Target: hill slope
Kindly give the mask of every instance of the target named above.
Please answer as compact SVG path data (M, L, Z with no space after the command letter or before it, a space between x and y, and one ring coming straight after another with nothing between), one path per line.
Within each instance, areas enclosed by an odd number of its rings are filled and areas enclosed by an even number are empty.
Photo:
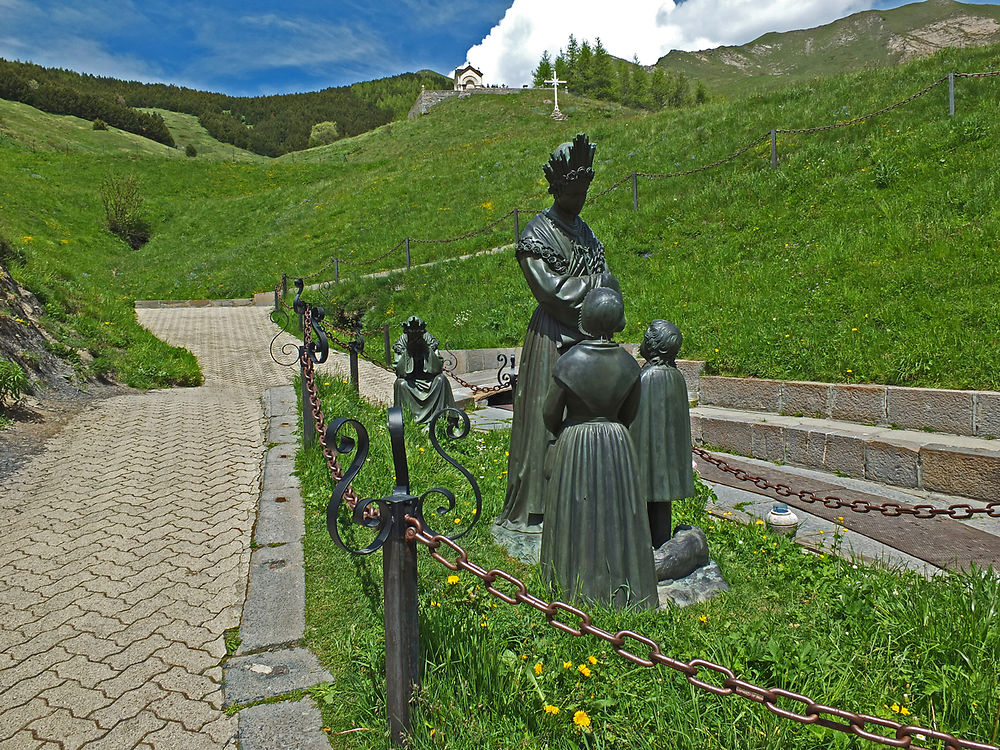
M10 265L12 276L40 296L60 340L89 350L97 367L137 385L188 379L186 364L137 327L131 305L135 298L212 298L242 296L272 288L283 272L333 279L330 256L340 255L342 284L331 292L330 317L362 315L366 330L421 314L446 348L519 344L533 303L509 251L380 280L360 280L357 274L405 265L401 241L410 236L415 265L511 243L512 221L456 243L420 244L476 231L513 209L541 209L550 204L540 166L552 148L581 130L598 142L595 184L584 215L608 249L609 261L625 292L629 326L623 337L635 341L651 317L672 318L685 332L684 356L706 359L715 372L773 377L1000 389L995 352L1000 349L999 218L994 209L1000 188L998 79L962 79L957 86L957 116L948 118L946 86L876 119L846 129L779 137L780 169L772 171L766 141L731 163L690 176L639 182L640 212L631 211L630 172L671 172L717 161L772 129L832 124L903 99L953 69L984 70L998 66L1000 47L950 52L900 67L872 70L695 109L643 114L570 96L559 102L569 121L553 122L544 90L446 101L423 118L387 125L361 136L261 164L36 148L1 133L0 232L23 258ZM136 252L104 230L98 186L107 173L134 173L141 183L154 237Z
M720 47L696 52L672 51L657 62L655 66L703 81L713 94L733 95L745 91L748 86L760 89L769 89L812 78L879 66L894 65L928 56L942 49L989 45L1000 42L1000 5L967 4L949 0L926 0L890 10L860 12L826 25L804 30L766 34L745 45Z

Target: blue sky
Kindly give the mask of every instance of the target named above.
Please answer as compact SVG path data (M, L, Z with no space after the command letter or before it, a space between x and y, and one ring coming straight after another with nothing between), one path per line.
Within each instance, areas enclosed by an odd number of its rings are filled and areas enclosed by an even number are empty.
M650 64L671 47L690 49L746 42L767 31L815 26L863 9L897 7L903 0L565 0L393 0L381 3L353 0L321 1L225 0L0 0L0 57L127 79L167 82L242 96L312 90L427 68L447 74L467 60L482 68L491 81L519 85L544 48L556 51L572 33L589 40L599 35L612 54Z

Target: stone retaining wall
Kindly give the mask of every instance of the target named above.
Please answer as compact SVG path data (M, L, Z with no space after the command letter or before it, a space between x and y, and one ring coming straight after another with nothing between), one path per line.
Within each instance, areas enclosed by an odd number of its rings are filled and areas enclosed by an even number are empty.
M421 115L426 114L432 107L445 100L456 96L463 98L475 94L510 94L519 93L532 89L498 88L480 88L482 89L459 90L423 90L419 95L408 113L408 120Z

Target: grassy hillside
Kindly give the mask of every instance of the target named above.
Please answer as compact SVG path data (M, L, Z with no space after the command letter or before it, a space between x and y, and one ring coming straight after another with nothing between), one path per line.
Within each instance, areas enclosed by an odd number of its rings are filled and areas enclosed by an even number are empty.
M657 62L656 67L703 81L713 95L740 96L749 89L770 90L808 81L814 77L835 75L877 66L893 66L916 57L924 57L945 46L970 46L1000 42L1000 6L962 3L951 0L924 0L889 10L863 11L825 25L809 29L768 33L744 45L726 46L696 52L672 51Z
M12 268L15 277L45 298L66 339L92 348L101 366L138 385L189 378L189 372L136 327L130 303L136 298L240 297L272 287L282 272L308 275L334 255L365 262L382 255L405 238L446 238L479 228L514 208L541 209L550 203L540 167L552 147L582 130L598 143L594 194L634 171L673 171L714 161L773 128L833 123L899 100L948 71L1000 69L1000 48L952 52L903 67L851 75L705 107L647 115L572 97L560 102L570 121L553 122L544 91L449 100L417 120L393 123L364 135L263 163L187 159L180 150L132 154L121 150L121 134L89 132L79 124L80 145L40 140L41 122L20 122L4 104L0 156L6 178L0 190L0 233L27 256ZM583 214L608 248L609 262L625 291L631 341L652 317L672 318L686 333L684 356L704 358L719 373L986 388L1000 387L996 359L1000 314L997 298L997 164L998 79L960 80L957 117L949 120L944 87L885 117L854 127L811 135L781 136L781 169L770 170L766 144L731 164L695 176L640 183L641 211L632 213L629 185L589 203ZM518 344L533 304L510 252L383 280L342 284L332 305L363 314L366 328L420 313L446 347ZM108 173L134 173L141 181L154 234L150 243L134 252L103 229L98 185ZM514 231L509 221L491 233L452 244L412 244L414 264L510 243ZM355 271L342 263L341 275L401 266L405 258L400 251ZM72 126L56 118L44 126L54 135Z
M157 108L150 108L142 110L159 114L164 120L179 150L183 154L188 144L195 147L197 157L232 161L264 163L268 158L220 141L210 135L206 129L200 124L196 116Z

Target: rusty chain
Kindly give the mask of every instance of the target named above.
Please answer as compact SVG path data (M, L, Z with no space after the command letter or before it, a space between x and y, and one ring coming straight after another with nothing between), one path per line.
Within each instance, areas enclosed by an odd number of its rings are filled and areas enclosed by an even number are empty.
M775 129L776 133L802 134L807 133L821 132L851 126L886 113L903 106L924 95L949 79L945 76L931 83L923 89L904 99L881 109L846 121L829 125L810 128L790 129Z
M325 419L315 380L315 368L310 353L312 324L311 317L312 308L307 306L304 315L303 338L303 346L300 351L300 360L303 376L302 388L307 391L309 402L317 436L332 479L334 484L343 478L343 470L338 461L335 449L326 443L326 426ZM358 497L353 487L348 487L344 497L350 502L357 502ZM303 420L307 419L309 415L303 414Z
M370 265L379 261L387 257L406 245L404 241L397 244L381 255L371 259L363 261L353 261L346 259L339 259L341 263L350 266L361 266Z
M456 237L441 239L424 239L410 238L410 244L445 244L465 239L468 239L487 232L494 228L515 213L513 209L493 222L481 228Z
M447 375L463 386L475 393L494 393L509 389L510 385L484 386L477 386L467 381L452 370L443 370Z
M756 147L770 137L770 133L758 138L739 150L714 162L688 170L684 171L669 173L649 173L635 172L636 176L650 179L667 178L685 176L708 170L733 160Z
M333 335L327 327L323 326L325 332L327 333L328 341L335 344L346 352L350 352L350 344ZM364 352L359 352L358 357L388 372L395 373L394 369L372 358Z
M947 750L1000 750L998 746L960 739L947 733L823 705L806 696L779 688L765 688L737 678L730 668L702 659L696 659L686 662L667 656L656 641L630 630L620 630L614 634L595 625L587 612L561 601L547 601L530 593L525 583L510 573L499 569L486 570L469 559L467 551L447 537L426 532L418 519L407 515L406 539L424 544L434 559L453 572L464 570L481 579L490 594L510 605L526 604L542 613L550 626L575 637L590 635L608 642L616 654L634 664L647 667L664 666L683 674L691 685L721 697L735 695L762 704L775 715L804 724L815 724L887 746L917 750L929 750L912 744L915 737L943 741ZM801 713L778 705L779 698L803 704ZM698 676L704 670L722 676L721 684L714 684ZM894 732L893 736L871 732L866 726L885 728ZM451 561L437 550L443 545L457 555ZM498 580L508 584L514 591L504 591L496 585ZM644 656L641 646L647 650Z
M968 520L980 514L993 518L1000 518L1000 501L992 501L979 508L966 503L954 504L946 508L939 508L929 504L919 504L912 506L906 506L896 502L876 503L861 499L845 500L833 495L820 496L809 490L794 491L789 485L781 483L773 483L766 479L752 474L742 469L730 466L727 462L698 447L693 447L693 452L719 469L734 476L741 481L753 483L758 489L771 489L781 497L796 497L806 503L820 503L829 509L848 510L859 513L876 512L888 517L896 517L910 515L918 519L927 519L939 516L945 516L957 520Z

